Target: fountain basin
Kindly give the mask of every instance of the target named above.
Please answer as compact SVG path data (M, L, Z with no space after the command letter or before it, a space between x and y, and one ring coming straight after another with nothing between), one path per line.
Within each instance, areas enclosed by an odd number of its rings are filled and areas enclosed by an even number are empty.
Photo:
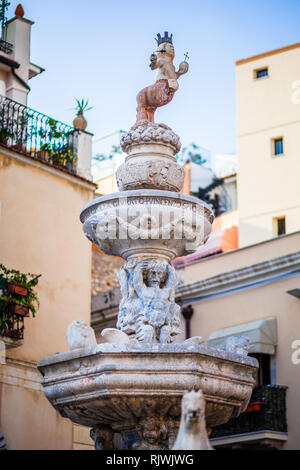
M214 217L212 211L206 203L192 196L169 191L143 189L139 190L124 191L95 199L83 208L80 217L85 235L102 250L106 253L120 256L126 259L137 257L149 258L158 257L169 261L176 257L185 255L193 252L206 242L211 232L211 227Z
M206 401L206 423L209 428L225 423L232 417L236 417L247 407L255 382L258 362L253 358L193 344L160 344L134 343L121 345L105 343L89 349L80 349L65 353L60 353L41 359L37 366L43 377L42 385L46 396L55 409L64 417L69 418L75 423L91 427L106 426L117 432L135 429L139 423L150 416L166 422L170 419L179 423L181 398L184 394L193 388L198 388L203 391Z

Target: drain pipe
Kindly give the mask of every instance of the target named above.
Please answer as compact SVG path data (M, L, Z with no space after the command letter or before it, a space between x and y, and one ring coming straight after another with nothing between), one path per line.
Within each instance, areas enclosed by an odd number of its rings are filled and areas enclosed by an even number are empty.
M181 312L183 316L185 319L185 323L186 339L190 338L190 322L192 317L194 313L194 310L192 306L190 305L187 306L182 308Z

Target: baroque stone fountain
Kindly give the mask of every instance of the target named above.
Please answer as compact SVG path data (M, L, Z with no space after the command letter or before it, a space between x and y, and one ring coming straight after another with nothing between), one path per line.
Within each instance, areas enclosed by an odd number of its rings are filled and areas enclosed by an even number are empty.
M173 64L174 52L172 37L167 32L162 36L157 34L157 49L150 59L150 68L159 70L156 82L141 91L137 97L137 121L121 141L122 150L127 154L125 162L117 171L117 181L120 192L95 199L84 207L80 216L86 237L106 253L123 257L126 261L118 274L122 295L116 328L102 331L104 343L97 344L92 329L78 320L69 327L68 338L71 351L44 358L39 361L38 367L43 376L42 386L49 401L60 414L78 424L89 426L97 449L172 449L179 429L181 400L184 394L194 389L200 389L205 405L206 430L226 422L232 417L238 416L247 406L255 381L257 361L247 357L247 339L233 338L219 350L206 347L201 337L190 338L182 343L174 342L180 330L180 308L175 302L176 276L170 260L194 251L208 239L214 217L209 206L197 198L179 193L183 185L184 174L175 157L181 146L179 138L166 124L154 124L154 113L157 108L170 102L178 88L178 78L187 72L189 67L186 60L180 63L177 73Z

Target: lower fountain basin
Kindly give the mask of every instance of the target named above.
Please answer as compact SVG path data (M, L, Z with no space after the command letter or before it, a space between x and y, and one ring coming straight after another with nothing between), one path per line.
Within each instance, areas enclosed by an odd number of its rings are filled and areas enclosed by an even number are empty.
M198 388L203 391L206 401L206 427L211 428L226 422L232 417L238 416L247 406L254 386L258 364L256 359L192 344L159 344L135 343L122 345L105 343L90 349L80 349L65 353L60 353L41 359L37 366L43 377L42 383L46 397L58 412L75 423L91 427L100 426L109 426L113 431L118 432L134 429L141 420L151 416L166 420L171 419L180 421L180 405L183 394L194 388Z
M208 205L195 197L170 191L144 189L138 190L124 191L95 199L84 207L80 217L85 235L107 254L120 256L126 259L137 257L149 258L154 257L160 257L169 261L176 257L185 255L196 251L209 237L214 216Z

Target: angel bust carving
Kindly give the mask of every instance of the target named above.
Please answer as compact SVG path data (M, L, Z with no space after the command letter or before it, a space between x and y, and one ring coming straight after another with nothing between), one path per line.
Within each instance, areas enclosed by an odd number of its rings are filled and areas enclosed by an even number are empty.
M163 37L159 34L157 34L157 51L150 56L150 66L151 70L158 70L156 81L155 83L141 90L137 96L137 119L134 128L149 122L154 122L154 113L157 108L167 104L172 100L175 92L179 86L177 81L180 76L188 72L189 66L186 60L180 63L178 70L176 71L173 61L175 56L175 52L172 39L172 33L169 37L168 32L165 32Z
M118 275L121 287L123 297L121 301L117 327L130 336L133 341L169 343L175 340L175 336L179 333L180 319L179 314L180 308L175 302L175 289L177 281L173 266L162 260L147 259L135 262L128 261L120 270Z

